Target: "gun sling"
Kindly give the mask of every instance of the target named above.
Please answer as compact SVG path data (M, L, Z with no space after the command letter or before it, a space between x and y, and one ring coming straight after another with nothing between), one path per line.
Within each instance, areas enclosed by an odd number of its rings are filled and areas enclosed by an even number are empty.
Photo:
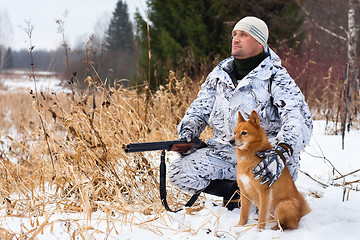
M163 150L162 150L160 158L161 159L160 164L160 197L162 204L165 208L167 211L174 212L178 212L182 210L184 209L179 209L174 211L169 208L166 198L167 193L166 192L166 172L165 153L167 151ZM198 198L200 194L201 193L197 193L196 195L195 193L185 205L185 207L190 207L195 203Z
M171 151L181 152L183 153L189 151L194 151L197 149L202 148L208 145L200 139L193 139L190 143L185 140L165 141L156 142L138 143L133 143L123 146L126 153L135 152L151 151L158 150L162 150L160 158L160 182L159 186L160 190L160 198L163 205L167 211L173 212L177 212L183 209L180 209L175 211L171 210L167 203L166 196L166 167L165 158L166 150ZM196 201L201 193L198 193L193 195L190 199L185 205L185 207L191 207Z

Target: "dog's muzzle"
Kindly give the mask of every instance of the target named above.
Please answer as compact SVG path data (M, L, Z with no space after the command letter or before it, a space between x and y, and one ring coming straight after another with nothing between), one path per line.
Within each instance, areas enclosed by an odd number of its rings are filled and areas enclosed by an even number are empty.
M236 143L235 139L231 139L229 142L231 145L236 147Z

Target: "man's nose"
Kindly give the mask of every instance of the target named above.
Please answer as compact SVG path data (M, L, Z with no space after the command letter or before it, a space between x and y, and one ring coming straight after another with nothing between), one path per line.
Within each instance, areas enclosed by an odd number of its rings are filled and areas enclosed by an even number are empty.
M239 33L238 35L234 36L232 40L235 42L239 42L241 37L240 37Z

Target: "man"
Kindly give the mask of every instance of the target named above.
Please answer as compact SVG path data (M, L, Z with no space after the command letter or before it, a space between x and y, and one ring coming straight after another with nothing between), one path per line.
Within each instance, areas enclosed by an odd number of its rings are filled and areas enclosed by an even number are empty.
M245 17L236 24L232 32L232 56L219 63L208 76L206 80L202 85L197 97L190 106L178 127L179 138L188 140L199 137L204 128L209 124L213 129L213 137L208 140L208 147L199 149L188 155L184 155L172 162L169 169L169 180L177 187L190 193L196 193L203 192L223 197L225 203L230 199L238 188L236 182L236 167L235 150L228 142L233 135L233 131L237 122L238 111L248 120L252 110L256 110L259 116L261 125L266 131L273 148L259 153L259 157L264 157L263 161L252 170L256 178L261 179L261 183L271 185L278 179L284 167L281 157L285 157L287 166L295 182L299 168L299 159L300 153L309 142L312 131L312 121L309 109L299 88L281 64L279 57L267 46L268 30L266 23L255 17ZM237 207L230 203L229 209Z

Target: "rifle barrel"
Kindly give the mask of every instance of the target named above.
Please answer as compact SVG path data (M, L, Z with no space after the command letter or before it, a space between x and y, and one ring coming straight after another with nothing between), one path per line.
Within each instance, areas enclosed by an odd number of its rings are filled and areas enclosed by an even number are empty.
M125 150L126 153L135 152L149 151L162 150L170 150L174 144L182 144L187 143L191 144L198 143L202 140L197 139L191 140L193 141L188 142L185 140L165 141L152 142L136 143L131 143L126 145Z

